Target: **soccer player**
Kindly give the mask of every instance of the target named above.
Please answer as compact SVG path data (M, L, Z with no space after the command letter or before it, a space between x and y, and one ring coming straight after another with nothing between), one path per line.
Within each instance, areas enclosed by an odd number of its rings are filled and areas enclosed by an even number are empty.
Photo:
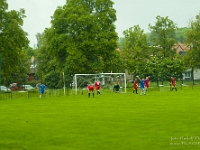
M40 97L41 99L43 94L44 94L46 86L43 84L42 84L39 86L40 90Z
M133 85L133 94L135 91L137 95L138 93L137 91L138 87L137 78L135 78Z
M101 95L100 92L100 82L98 80L95 82L95 86L97 91L97 96L98 94Z
M145 89L144 85L146 80L144 78L140 79L139 76L135 76L140 80L140 85L141 91L140 96L142 96L142 94L146 95L145 90Z
M88 99L90 96L91 91L92 93L94 98L94 86L92 84L88 84L87 88L88 90Z
M174 77L171 77L171 84L172 88L171 90L172 92L174 88L177 92L176 84L176 81Z
M115 83L114 86L115 93L119 93L120 89L120 87L118 83Z
M150 78L149 80L150 76L148 76L149 77L146 77L145 86L145 90L147 93L150 83Z

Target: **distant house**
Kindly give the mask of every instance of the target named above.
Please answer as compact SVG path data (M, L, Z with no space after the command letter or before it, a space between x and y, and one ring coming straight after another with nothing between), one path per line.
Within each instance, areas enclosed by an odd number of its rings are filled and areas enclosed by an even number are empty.
M192 74L192 68L191 70L191 68L186 70L183 72L183 80L192 80L192 75L193 73L194 77L194 80L200 80L200 69L194 69L193 72Z
M175 49L177 53L181 55L185 55L186 52L190 50L190 47L186 44L182 43L178 42L180 43L175 44L173 48L174 49Z
M193 73L192 70L191 68L188 69L183 72L183 80L192 80L192 74L193 74L194 80L200 80L200 69L197 68L193 70ZM181 43L177 43L173 48L175 49L177 53L181 55L185 55L186 52L190 50L190 48L187 44Z
M30 60L30 69L28 75L28 80L29 82L34 80L35 79L35 75L36 71L37 62L34 57L33 55Z

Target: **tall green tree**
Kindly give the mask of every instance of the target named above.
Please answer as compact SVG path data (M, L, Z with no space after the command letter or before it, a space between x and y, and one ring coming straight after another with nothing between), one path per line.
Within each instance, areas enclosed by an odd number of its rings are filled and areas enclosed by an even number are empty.
M186 33L186 40L187 42L190 47L190 51L188 51L184 57L184 61L185 65L187 68L191 68L193 83L194 85L194 71L195 69L200 67L200 61L199 63L200 57L200 12L196 15L195 20L192 20L190 24L190 31L189 29Z
M143 30L138 26L140 25L136 25L123 32L123 33L125 37L125 41L123 51L123 56L126 63L127 70L132 73L137 74L143 72L142 68L143 70L144 68L140 65L143 65L149 57L150 54L149 53L147 45L146 35L144 34L144 30Z
M5 78L14 75L27 75L30 66L28 64L28 59L26 54L23 48L27 48L29 42L27 38L27 33L22 29L23 23L23 18L25 18L25 11L24 9L20 9L19 11L14 10L8 11L8 5L6 1L7 0L0 0L0 53L2 57L2 63L1 72L3 79L5 82Z
M185 63L187 67L200 67L200 60L199 62L200 58L200 13L197 15L196 16L195 20L191 21L190 28L191 29L186 32L186 37L188 45L190 46L191 50L188 52L187 53L185 57Z
M172 48L176 42L175 37L175 32L177 28L175 23L167 17L165 17L157 16L156 19L157 19L155 24L153 27L150 23L149 26L149 28L151 32L151 34L150 39L151 37L151 43L153 43L153 46L159 46L162 51L162 56L165 57L171 57L169 56L174 55L175 51L172 50Z
M54 35L54 30L50 28L46 28L43 34L40 34L39 38L37 38L39 44L37 49L36 50L37 68L36 77L44 83L49 87L54 88L62 87L64 83L60 83L61 75L63 70L60 68L59 64L55 58L55 54L53 52L51 55L52 48L54 51L54 45L52 44L55 39ZM53 82L53 83L50 82L54 81ZM53 39L52 37L53 35Z
M39 47L37 51L38 69L38 74L44 76L51 72L51 68L55 68L55 70L61 73L66 72L69 78L76 73L88 73L118 71L122 68L123 62L117 49L117 41L118 39L114 23L116 20L116 12L113 8L113 2L109 0L68 0L66 4L62 7L58 7L55 11L52 17L52 25L50 28L46 29L42 36L40 35L36 37L40 40L38 45Z
M105 72L111 71L111 70L115 65L111 63L110 59L116 52L118 35L115 31L115 27L114 23L116 20L116 12L113 7L113 2L110 0L68 0L66 5L62 8L58 8L55 12L52 21L52 27L56 29L56 33L59 37L63 37L59 39L65 39L65 45L62 49L58 48L59 52L66 55L67 60L68 68L71 73L94 73L94 71ZM62 51L65 50L65 52Z

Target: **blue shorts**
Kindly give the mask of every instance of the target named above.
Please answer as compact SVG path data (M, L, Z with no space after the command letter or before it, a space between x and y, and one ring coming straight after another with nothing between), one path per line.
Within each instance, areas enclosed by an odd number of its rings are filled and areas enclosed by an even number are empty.
M144 87L140 87L142 91L143 89L144 91Z
M42 94L44 94L44 90L39 92Z

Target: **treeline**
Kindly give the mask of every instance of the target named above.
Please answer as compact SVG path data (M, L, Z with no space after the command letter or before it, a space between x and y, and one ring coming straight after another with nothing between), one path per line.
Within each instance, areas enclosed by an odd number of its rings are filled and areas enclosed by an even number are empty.
M113 1L109 0L67 0L65 4L57 8L51 18L51 27L45 29L43 33L37 33L37 46L33 49L27 46L29 42L27 38L27 33L21 29L25 15L25 10L15 11L8 11L6 0L0 0L0 10L2 15L0 17L0 37L1 47L0 51L2 58L1 77L17 75L26 75L30 69L30 56L34 55L37 61L36 78L41 80L46 83L48 87L57 88L62 87L64 81L68 86L71 81L74 74L79 73L118 72L124 72L125 69L132 74L142 75L147 74L149 75L161 72L167 74L171 74L180 78L183 71L187 68L191 68L199 67L200 49L200 33L199 29L200 13L196 17L190 24L189 28L178 28L174 22L168 17L157 16L155 24L149 24L150 33L144 33L144 30L138 25L134 25L123 32L124 37L118 38L115 27L116 15L116 11L113 7ZM186 44L192 49L184 56L177 55L174 46L178 41Z
M183 43L187 43L186 38L186 33L192 28L187 27L183 27L181 28L177 28L177 30L175 32L175 40L178 44L178 42ZM124 37L120 37L118 41L118 46L121 50L124 46L123 44L125 40L125 39ZM151 46L152 45L150 37L151 35L150 31L149 33L145 33L147 37L147 45Z

